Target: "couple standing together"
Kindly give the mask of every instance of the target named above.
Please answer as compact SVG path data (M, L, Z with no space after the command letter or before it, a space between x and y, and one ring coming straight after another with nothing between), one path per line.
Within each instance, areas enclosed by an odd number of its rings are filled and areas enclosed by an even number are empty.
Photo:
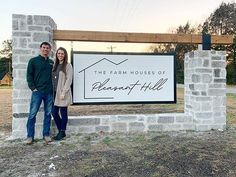
M68 54L65 48L61 47L57 48L56 55L54 63L49 57L51 50L51 45L47 42L43 42L40 46L40 55L29 60L27 70L27 79L28 85L32 92L28 119L26 127L27 127L27 135L26 144L32 144L34 141L35 130L36 116L39 110L41 103L43 102L44 107L43 134L43 138L47 144L52 141L50 135L51 113L53 117L58 130L57 135L52 139L59 140L63 139L66 135L65 133L68 120L68 106L72 103L72 99L71 88L73 71L72 66L68 61Z

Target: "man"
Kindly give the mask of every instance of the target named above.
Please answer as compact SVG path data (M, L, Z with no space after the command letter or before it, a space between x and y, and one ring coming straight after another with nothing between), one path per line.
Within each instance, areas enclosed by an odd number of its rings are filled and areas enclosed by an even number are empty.
M52 82L51 76L53 64L53 60L49 59L49 55L51 50L51 45L47 42L43 42L40 46L40 55L30 59L28 63L27 72L27 79L28 85L32 92L30 105L30 109L27 124L27 135L26 144L32 144L34 141L35 130L36 116L39 110L42 100L44 103L44 110L43 133L43 137L46 143L47 144L52 141L50 135L51 113L53 99Z

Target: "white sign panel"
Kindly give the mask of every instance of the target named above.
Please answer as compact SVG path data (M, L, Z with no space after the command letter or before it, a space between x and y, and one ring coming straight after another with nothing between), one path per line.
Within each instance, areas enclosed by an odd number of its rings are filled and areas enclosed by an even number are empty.
M176 103L176 91L175 68L175 59L174 55L158 55L150 54L120 53L84 53L74 52L72 64L74 69L73 86L73 103L83 104L102 103Z

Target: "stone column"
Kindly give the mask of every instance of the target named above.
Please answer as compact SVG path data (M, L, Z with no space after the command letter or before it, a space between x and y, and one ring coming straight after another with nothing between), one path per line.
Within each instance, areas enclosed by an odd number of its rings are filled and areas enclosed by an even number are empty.
M12 28L13 50L13 58L12 56L13 64L13 92L12 96L13 110L12 133L12 138L25 138L27 134L26 133L26 123L28 115L30 101L31 91L28 87L26 79L26 72L27 66L29 59L38 55L39 51L40 44L45 41L51 43L52 47L52 57L56 48L56 44L53 40L53 29L56 29L56 25L52 18L48 16L28 15L12 14ZM41 107L37 117L35 137L42 137L42 129L43 111Z
M226 68L226 51L220 51L198 50L196 51L190 52L185 55L185 113L192 116L195 123L195 129L199 131L204 131L214 129L225 129L226 125Z

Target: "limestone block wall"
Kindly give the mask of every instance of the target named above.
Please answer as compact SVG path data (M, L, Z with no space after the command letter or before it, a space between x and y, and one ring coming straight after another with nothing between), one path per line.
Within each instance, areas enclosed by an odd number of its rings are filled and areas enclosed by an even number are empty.
M191 130L195 130L195 126L193 122L192 116L181 113L165 113L161 114L142 114L136 115L138 114L128 115L109 115L87 116L70 116L68 124L67 132L72 133L83 133L106 132L129 132L133 133L138 132L153 132L170 131Z
M39 54L39 48L40 44L44 41L51 43L53 47L52 51L55 51L56 45L52 37L52 30L56 29L56 25L54 21L48 16L30 15L12 14L12 29L13 51L13 93L12 98L13 106L12 134L14 138L22 137L26 137L26 121L28 116L30 99L31 93L27 85L26 78L26 72L27 66L29 59ZM40 111L37 117L37 123L36 127L41 127L42 121L42 111ZM36 131L36 136L41 136L41 131Z
M222 51L213 51L198 50L196 51L190 52L185 55L185 113L192 116L194 121L196 130L203 131L213 129L225 129L226 123L226 66L226 52Z

